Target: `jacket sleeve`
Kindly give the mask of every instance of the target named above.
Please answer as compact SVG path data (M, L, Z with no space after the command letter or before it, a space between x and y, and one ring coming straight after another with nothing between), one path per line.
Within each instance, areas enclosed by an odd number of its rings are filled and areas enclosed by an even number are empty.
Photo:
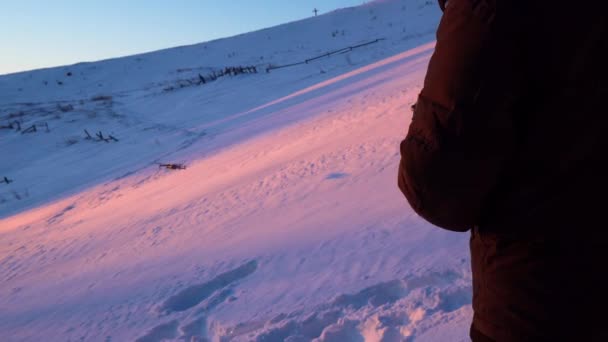
M407 136L400 144L401 159L398 177L399 186L412 207L417 213L432 224L452 231L466 231L477 224L486 198L497 183L511 147L511 121L508 111L502 110L500 104L500 94L492 88L497 82L488 82L489 70L502 66L493 65L496 49L501 43L495 32L496 5L494 0L449 0L437 32L437 43L429 64L423 87L417 102Z

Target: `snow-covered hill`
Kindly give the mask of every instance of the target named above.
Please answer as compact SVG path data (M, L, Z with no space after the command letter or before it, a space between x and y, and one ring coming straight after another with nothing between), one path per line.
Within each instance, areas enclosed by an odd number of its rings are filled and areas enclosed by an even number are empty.
M125 58L0 76L0 124L1 176L13 182L0 184L0 334L3 340L158 341L162 340L259 341L465 341L470 317L470 275L465 236L443 232L423 222L411 211L396 187L399 140L405 135L411 115L409 108L418 93L433 46L434 33L440 13L434 2L419 0L385 0L231 38ZM288 68L265 71L266 67L293 63L379 39L378 42ZM256 66L258 72L208 79L215 71L237 66ZM156 163L186 163L186 170L165 170ZM36 132L24 132L35 125Z

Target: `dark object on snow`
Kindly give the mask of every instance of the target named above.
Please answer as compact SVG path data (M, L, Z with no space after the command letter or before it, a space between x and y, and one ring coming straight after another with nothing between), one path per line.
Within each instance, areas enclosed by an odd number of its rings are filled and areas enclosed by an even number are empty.
M57 107L60 111L65 113L68 112L73 111L74 109L73 105L69 104L65 105L58 104Z
M174 170L182 170L186 169L186 166L183 164L178 164L170 163L166 164L163 163L159 164L159 168L163 168Z
M37 132L37 130L36 125L33 125L29 127L22 131L22 134L29 133Z
M9 125L4 125L0 126L0 129L14 129L18 131L22 130L21 129L21 125L19 121L13 121L8 124Z
M118 139L117 139L111 135L108 134L108 135L107 139L100 130L96 135L99 141L104 141L108 143L112 140L116 142L118 142Z
M91 101L97 102L95 101L112 101L113 97L108 95L98 95L93 97L92 96Z
M113 136L109 134L108 133L108 137L104 137L103 133L100 131L96 133L97 140L95 141L104 141L108 143L111 141L113 141L118 142L119 140ZM93 138L89 132L85 129L84 128L84 132L86 135L85 139L88 140L93 140Z
M13 182L14 181L9 179L5 176L2 180L1 182L4 183L8 184L7 185Z
M86 135L85 139L90 140L92 140L93 139L89 132L85 129L84 130L84 131Z
M349 52L355 49L374 44L378 43L386 39L384 38L379 38L372 41L367 42L352 46L347 47L332 51L327 52L321 55L315 57L309 58L303 61L282 65L278 65L268 64L266 68L266 73L269 73L271 70L287 68L305 64L309 64L310 62L324 58L327 58L337 54L341 54ZM255 71L257 74L257 69Z
M608 306L608 282L603 274L608 262L608 227L603 199L608 191L608 115L606 108L608 69L608 2L594 3L594 9L572 6L549 6L539 1L449 0L438 29L436 45L406 138L401 144L399 186L415 211L434 225L456 231L472 230L470 243L473 280L474 331L497 341L608 341L608 329L604 315L594 313Z

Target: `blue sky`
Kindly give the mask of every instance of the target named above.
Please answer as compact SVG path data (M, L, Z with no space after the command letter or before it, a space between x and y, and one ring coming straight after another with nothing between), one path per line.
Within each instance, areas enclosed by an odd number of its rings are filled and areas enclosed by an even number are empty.
M312 16L313 8L318 8L320 14L338 8L362 4L366 0L0 0L0 74L128 55L176 46L196 43L246 32Z

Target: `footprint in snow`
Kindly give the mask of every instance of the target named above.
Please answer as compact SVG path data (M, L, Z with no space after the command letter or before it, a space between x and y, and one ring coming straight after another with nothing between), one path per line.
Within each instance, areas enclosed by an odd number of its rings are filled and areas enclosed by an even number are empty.
M231 284L248 276L255 272L258 266L257 261L251 261L237 268L218 275L209 281L204 283L193 285L183 290L166 300L159 308L159 313L169 313L185 311L197 305L217 291L223 289Z
M207 322L206 316L212 309L225 302L234 300L232 285L238 281L245 278L253 273L257 270L258 264L255 260L249 262L229 271L220 274L206 282L190 286L174 295L161 304L158 310L159 313L168 314L185 311L198 305L202 304L198 310L188 317L191 319L180 325L180 321L174 320L159 325L151 329L143 336L137 339L137 342L144 342L159 341L178 338L187 341L205 341Z

